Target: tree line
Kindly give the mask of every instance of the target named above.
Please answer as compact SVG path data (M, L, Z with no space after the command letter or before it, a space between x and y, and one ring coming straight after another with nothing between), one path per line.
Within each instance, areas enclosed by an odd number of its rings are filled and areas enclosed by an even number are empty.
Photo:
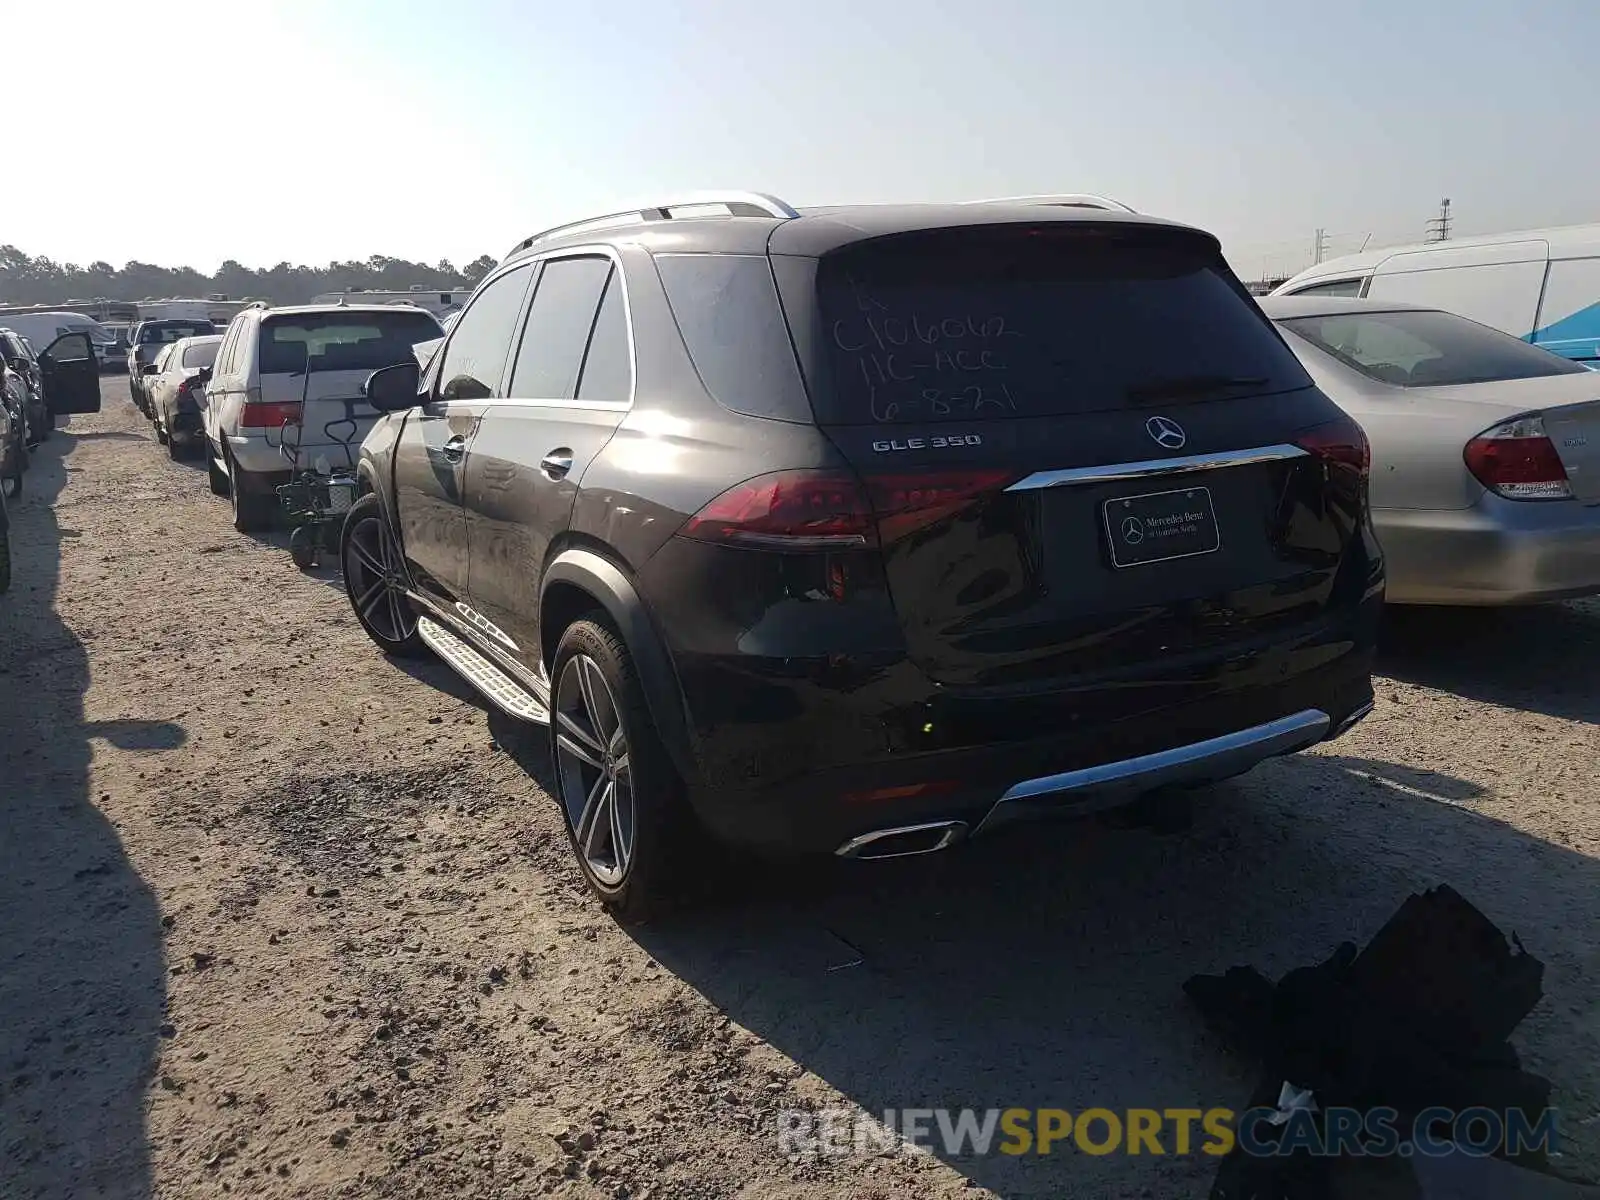
M498 261L486 254L459 268L446 259L433 265L377 255L362 261L337 261L320 268L282 262L270 268L251 268L229 259L212 276L189 267L169 268L132 260L120 268L99 260L84 266L28 255L13 245L0 245L0 304L46 304L102 298L129 301L175 297L199 297L219 293L234 299L263 299L275 304L305 303L318 293L358 289L405 290L415 284L445 290L474 286Z

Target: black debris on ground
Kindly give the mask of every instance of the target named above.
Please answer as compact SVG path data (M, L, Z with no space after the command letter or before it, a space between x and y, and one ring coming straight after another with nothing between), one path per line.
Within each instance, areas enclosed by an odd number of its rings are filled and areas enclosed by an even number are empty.
M1235 966L1221 976L1197 975L1186 981L1183 989L1230 1051L1260 1064L1263 1071L1246 1107L1276 1110L1279 1116L1256 1126L1259 1138L1278 1145L1286 1130L1310 1120L1324 1145L1323 1114L1330 1108L1395 1109L1398 1137L1407 1139L1419 1114L1428 1108L1487 1108L1502 1116L1519 1109L1532 1130L1548 1108L1551 1086L1547 1079L1523 1070L1509 1036L1542 996L1543 964L1453 889L1443 886L1410 897L1363 950L1344 942L1323 962L1290 971L1275 984L1249 966ZM1313 1154L1297 1139L1286 1154L1250 1155L1237 1146L1220 1164L1210 1200L1322 1200L1346 1193L1348 1176L1362 1164ZM1549 1165L1542 1151L1522 1151L1504 1168L1548 1184ZM1388 1194L1418 1196L1428 1194L1408 1171L1406 1188ZM1442 1124L1433 1131L1441 1141L1451 1134Z

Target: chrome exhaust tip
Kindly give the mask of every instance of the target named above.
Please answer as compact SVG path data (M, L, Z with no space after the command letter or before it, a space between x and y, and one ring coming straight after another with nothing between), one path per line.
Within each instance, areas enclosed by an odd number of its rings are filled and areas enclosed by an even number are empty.
M906 857L932 853L946 849L964 838L968 831L968 823L961 821L940 821L914 825L876 830L850 839L834 851L835 855L845 859L870 860Z

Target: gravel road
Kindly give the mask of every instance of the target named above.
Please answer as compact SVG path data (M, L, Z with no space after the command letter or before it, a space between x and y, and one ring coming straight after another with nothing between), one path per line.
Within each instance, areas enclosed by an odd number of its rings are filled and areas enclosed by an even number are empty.
M1410 614L1393 627L1373 719L1334 745L1206 792L1193 830L1172 836L1090 822L1042 826L929 861L775 872L718 902L650 927L622 929L586 898L570 865L537 743L487 713L442 665L386 662L360 633L332 571L297 573L278 538L237 535L199 468L169 462L113 376L102 415L76 418L44 448L15 513L16 581L0 615L0 1196L190 1196L834 1198L982 1196L1204 1196L1215 1163L1191 1156L871 1156L793 1162L777 1153L777 1112L798 1107L1203 1107L1242 1104L1254 1080L1203 1031L1179 990L1185 976L1246 961L1276 973L1370 935L1410 891L1449 881L1546 962L1545 999L1516 1036L1530 1066L1556 1081L1568 1172L1600 1177L1600 605L1572 604L1506 614Z

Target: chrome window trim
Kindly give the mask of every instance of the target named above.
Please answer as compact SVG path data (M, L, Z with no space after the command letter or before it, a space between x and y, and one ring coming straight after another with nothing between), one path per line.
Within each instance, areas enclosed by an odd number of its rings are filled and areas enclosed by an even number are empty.
M1095 483L1152 478L1205 470L1222 469L1265 462L1286 461L1308 456L1308 451L1298 446L1286 443L1248 449L1215 452L1130 462L1040 471L1028 475L1004 490L1012 492L1033 490L1084 483Z

